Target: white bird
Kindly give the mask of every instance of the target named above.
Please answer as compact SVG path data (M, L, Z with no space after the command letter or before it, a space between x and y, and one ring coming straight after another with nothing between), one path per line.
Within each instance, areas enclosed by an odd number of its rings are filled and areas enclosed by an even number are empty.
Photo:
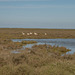
M38 35L38 34L34 32L34 35Z
M30 33L27 33L27 35L30 35Z
M22 35L25 35L24 31L23 33L22 31Z
M32 32L30 32L30 35L32 35Z
M44 34L47 35L47 33Z

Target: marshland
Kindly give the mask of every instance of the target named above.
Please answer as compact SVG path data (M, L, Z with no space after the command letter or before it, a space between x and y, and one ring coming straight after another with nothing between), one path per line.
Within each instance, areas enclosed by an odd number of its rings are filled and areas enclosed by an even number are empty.
M69 29L32 29L16 28L0 28L0 75L75 75L75 52L74 54L75 50L74 50L75 48L74 46L75 42L75 30ZM73 51L74 52L70 53L72 50L73 47ZM27 33L32 33L28 35L27 34ZM33 34L36 33L37 33L37 35Z

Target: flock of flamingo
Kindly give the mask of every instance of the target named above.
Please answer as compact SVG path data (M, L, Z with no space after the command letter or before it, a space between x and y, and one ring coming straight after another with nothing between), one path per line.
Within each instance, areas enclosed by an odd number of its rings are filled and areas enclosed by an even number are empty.
M22 35L26 35L24 34L29 35L38 35L38 33L34 32L33 34L32 32L26 33L22 32ZM44 35L47 35L47 33L44 33Z

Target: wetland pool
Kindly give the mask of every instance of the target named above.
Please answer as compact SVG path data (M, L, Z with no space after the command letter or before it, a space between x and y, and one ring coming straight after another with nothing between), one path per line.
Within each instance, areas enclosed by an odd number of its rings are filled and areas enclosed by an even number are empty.
M41 45L46 44L54 46L54 45L57 46L61 46L59 47L63 46L61 47L67 47L65 48L72 50L66 53L67 54L73 54L75 51L75 39L12 39L13 42L17 42L26 41L36 41L37 43L32 44L28 44L24 46L23 46L22 50L26 48L30 48L35 45ZM11 52L14 53L19 53L17 49L17 51L15 50Z

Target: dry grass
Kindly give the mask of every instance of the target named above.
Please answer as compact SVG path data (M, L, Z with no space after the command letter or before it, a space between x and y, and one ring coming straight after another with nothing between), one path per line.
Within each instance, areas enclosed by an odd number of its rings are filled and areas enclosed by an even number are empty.
M29 44L38 43L35 41L23 41L20 43L25 44Z
M38 43L35 41L26 41L18 42L14 42L8 39L0 39L0 51L3 50L12 50L21 49L23 45L35 43Z
M60 55L64 53L62 52L66 52L69 51L69 50L63 47L58 47L47 45L36 45L31 48L27 48L26 50L21 51L21 53L19 54L9 54L9 57L4 57L0 56L0 75L75 75L75 54L71 55L66 55L62 56Z
M27 39L25 38L29 39L27 38L31 39L29 38L33 39L31 38L39 39L43 39L56 38L75 38L75 30L73 29L31 29L17 28L0 28L0 38L4 39L2 38L6 39L4 38L9 39ZM37 35L32 35L34 34L30 35L25 34L29 32L30 32L34 33L35 32L39 34ZM22 32L26 33L24 34L26 35L22 35ZM45 33L46 31L47 35L45 37Z
M21 53L16 54L9 52L12 50L16 49L20 49L24 44L31 43L36 43L35 41L25 42L27 41L19 42L13 42L9 39L24 38L36 38L34 39L39 38L37 39L44 38L42 39L47 38L45 39L50 38L75 38L75 30L67 30L61 29L63 30L57 29L20 29L22 28L18 29L14 28L15 29L11 28L12 29L8 28L4 29L5 28L1 28L0 31L0 75L75 75L75 53L71 55L70 54L62 56L61 55L66 53L67 52L71 50L65 48L65 47L52 46L48 45L36 45L31 48L28 48L24 50L20 50ZM24 33L31 32L37 32L38 34L38 36L32 35L29 36L25 35L24 36L20 33L22 32L26 32ZM47 34L47 36L44 35L45 31Z

